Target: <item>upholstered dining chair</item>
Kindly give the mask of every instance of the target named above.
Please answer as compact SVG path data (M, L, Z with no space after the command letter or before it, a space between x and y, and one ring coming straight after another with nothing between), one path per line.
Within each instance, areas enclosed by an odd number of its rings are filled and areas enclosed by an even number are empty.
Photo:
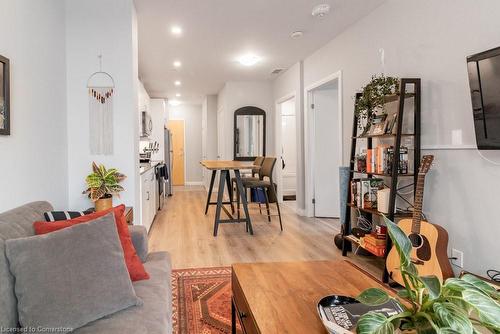
M276 206L277 208L281 231L283 231L282 219L279 205L277 193L273 179L273 171L276 164L277 159L274 157L265 157L259 171L259 179L252 179L244 180L243 183L244 189L262 189L265 197L266 202L267 216L270 223L271 219L269 204L269 193L275 200ZM238 198L237 206L239 215L239 200Z
M246 181L256 181L260 179L259 174L260 169L258 168L256 169L252 169L251 172L251 177L243 177L241 178L243 182ZM263 157L256 157L253 163L253 165L258 166L262 166L262 164L265 158ZM236 178L234 176L232 179L233 189L236 182Z
M261 168L251 169L251 176L241 177L243 183L246 181L256 181L260 179L259 173L260 169ZM238 189L236 185L236 179L234 176L231 180L231 184L233 189L233 194L236 194L237 198L238 198L237 202L239 203L239 193ZM264 158L263 156L259 156L254 159L253 165L258 166L262 166L263 160L264 162ZM259 209L262 214L260 202L259 205Z

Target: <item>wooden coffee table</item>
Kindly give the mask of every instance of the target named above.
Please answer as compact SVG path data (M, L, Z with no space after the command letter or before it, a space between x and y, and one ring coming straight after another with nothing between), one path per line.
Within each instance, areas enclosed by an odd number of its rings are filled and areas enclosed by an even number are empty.
M236 334L236 319L239 319L244 334L279 334L290 333L304 334L327 333L317 313L317 303L324 296L334 294L345 295L355 297L366 288L375 287L386 289L389 293L394 294L375 279L348 261L313 261L309 262L265 263L234 264L232 276L232 333Z

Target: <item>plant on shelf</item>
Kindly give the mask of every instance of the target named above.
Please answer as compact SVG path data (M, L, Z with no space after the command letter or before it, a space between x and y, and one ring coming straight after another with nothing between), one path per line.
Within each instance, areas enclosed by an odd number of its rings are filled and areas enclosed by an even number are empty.
M418 277L415 265L411 262L410 253L412 248L410 240L398 226L384 217L391 238L400 256L401 271L405 284L404 289L398 292L396 300L403 308L404 312L387 318L380 313L372 312L363 315L357 323L357 333L362 334L390 334L396 332L409 332L423 334L431 333L444 334L458 333L463 334L473 334L483 332L500 333L500 293L487 283L472 275L465 275L461 278L449 278L443 284L434 276ZM357 298L361 302L367 305L380 305L392 298L383 289L371 288L362 292Z
M119 192L123 191L124 189L119 183L123 181L127 177L117 171L119 170L112 168L108 169L102 164L98 165L93 161L92 166L93 172L86 177L87 189L82 193L88 195L91 200L95 203L96 211L101 211L112 207L112 198L114 194L119 196Z
M399 92L400 84L399 78L395 77L386 76L382 74L372 76L371 81L362 88L361 96L355 103L355 114L358 119L358 124L359 128L364 130L364 134L370 127L372 118L376 115L377 111L384 111L385 97Z

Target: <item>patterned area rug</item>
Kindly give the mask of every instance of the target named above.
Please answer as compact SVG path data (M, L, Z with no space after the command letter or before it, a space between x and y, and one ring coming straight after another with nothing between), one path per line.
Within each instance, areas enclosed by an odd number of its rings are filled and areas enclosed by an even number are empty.
M173 270L172 275L173 299L173 324L174 334L231 334L231 268L227 267L220 267L218 268L200 268L180 270ZM241 333L239 327L237 333Z

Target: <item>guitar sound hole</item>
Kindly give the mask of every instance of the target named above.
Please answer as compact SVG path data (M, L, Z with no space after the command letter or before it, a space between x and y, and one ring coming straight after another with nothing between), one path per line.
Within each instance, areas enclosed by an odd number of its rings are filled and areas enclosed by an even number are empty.
M418 248L421 246L422 246L423 241L421 236L419 234L413 233L408 236L412 244L413 248Z

